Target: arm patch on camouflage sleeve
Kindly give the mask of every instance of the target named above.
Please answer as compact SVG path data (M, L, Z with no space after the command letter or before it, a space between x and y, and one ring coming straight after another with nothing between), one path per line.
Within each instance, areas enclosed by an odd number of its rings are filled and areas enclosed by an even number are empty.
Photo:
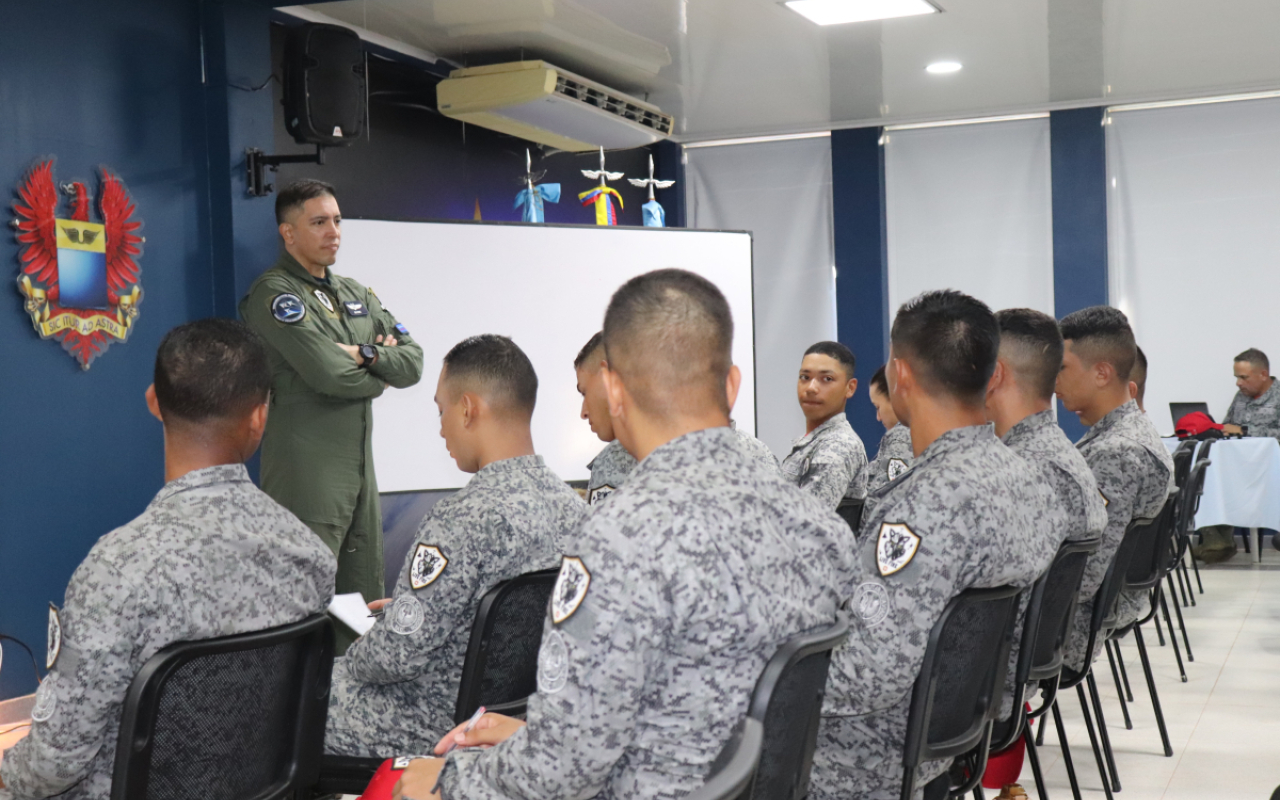
M449 562L438 546L420 543L416 547L410 570L410 582L412 589L417 590L425 588L430 585L443 573Z
M591 581L591 575L581 558L564 556L560 572L554 587L551 602L552 621L558 625L569 619L576 611L586 597Z
M888 576L902 570L912 561L920 546L921 538L904 523L886 523L881 524L876 547L877 566L881 576Z

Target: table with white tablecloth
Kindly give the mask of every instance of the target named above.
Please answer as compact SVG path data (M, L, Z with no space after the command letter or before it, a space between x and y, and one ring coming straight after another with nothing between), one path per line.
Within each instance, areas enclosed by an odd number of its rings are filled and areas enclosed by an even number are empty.
M1207 456L1211 464L1206 474L1203 493L1194 523L1194 529L1215 525L1226 525L1249 528L1254 541L1255 559L1261 560L1258 529L1280 530L1280 443L1269 437L1246 438L1216 440ZM1172 454L1181 442L1175 438L1164 438L1166 446ZM1198 442L1197 450L1204 444Z

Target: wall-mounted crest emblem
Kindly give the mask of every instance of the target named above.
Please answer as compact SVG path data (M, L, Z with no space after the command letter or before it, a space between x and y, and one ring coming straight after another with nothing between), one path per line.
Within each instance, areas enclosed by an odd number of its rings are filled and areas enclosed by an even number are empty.
M98 208L101 222L90 221L92 199L88 188L81 182L64 183L60 189L70 197L70 215L59 217L59 188L53 177L53 159L38 162L18 189L14 225L21 248L17 286L25 301L25 307L40 338L55 338L85 369L115 341L126 341L137 318L143 296L137 259L142 255L141 221L134 218L136 207L122 181L105 167L100 169Z

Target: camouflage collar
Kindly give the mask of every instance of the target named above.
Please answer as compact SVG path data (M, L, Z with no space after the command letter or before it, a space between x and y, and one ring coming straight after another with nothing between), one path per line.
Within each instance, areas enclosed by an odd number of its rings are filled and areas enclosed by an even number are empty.
M318 286L327 285L324 281L319 280L308 271L287 251L282 251L276 265L280 267L295 276L305 280ZM335 277L331 269L326 268L326 279L330 281Z
M1137 407L1136 401L1131 399L1106 414L1092 426L1076 444L1079 446L1099 436L1119 424L1124 419L1141 413Z
M249 483L250 478L244 464L225 464L195 470L165 484L153 500L153 504L162 502L177 494L194 489L225 483Z
M707 428L684 434L669 441L656 448L642 461L637 469L648 468L652 464L660 465L666 461L674 462L683 458L683 454L692 453L696 455L707 452L707 449L730 442L735 448L740 437L731 427L724 426Z
M843 424L848 425L845 412L840 412L832 417L809 433L792 441L792 449L805 446L828 431L837 426Z
M920 456L916 463L918 465L934 458L938 458L955 449L962 447L967 447L986 442L995 441L994 426L991 422L986 424L959 427L945 432L931 443Z
M1245 396L1245 402L1248 404L1262 404L1272 402L1280 402L1280 398L1276 397L1280 392L1280 383L1273 377L1271 385L1262 393L1256 398Z
M492 462L481 469L476 474L477 478L481 477L488 478L506 473L544 468L545 464L543 456L536 455L519 456Z
M1047 428L1056 425L1052 409L1046 410L1029 415L1017 423L1008 430L1002 439L1005 444L1011 446L1015 443L1028 439Z

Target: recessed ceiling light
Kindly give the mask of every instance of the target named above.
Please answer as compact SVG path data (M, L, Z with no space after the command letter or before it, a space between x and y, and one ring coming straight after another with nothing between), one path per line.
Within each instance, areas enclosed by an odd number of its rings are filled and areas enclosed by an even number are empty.
M926 71L932 74L944 74L957 72L962 69L962 63L954 61L939 61L930 64L926 67Z
M788 0L785 5L819 25L831 25L938 13L940 9L927 0Z

